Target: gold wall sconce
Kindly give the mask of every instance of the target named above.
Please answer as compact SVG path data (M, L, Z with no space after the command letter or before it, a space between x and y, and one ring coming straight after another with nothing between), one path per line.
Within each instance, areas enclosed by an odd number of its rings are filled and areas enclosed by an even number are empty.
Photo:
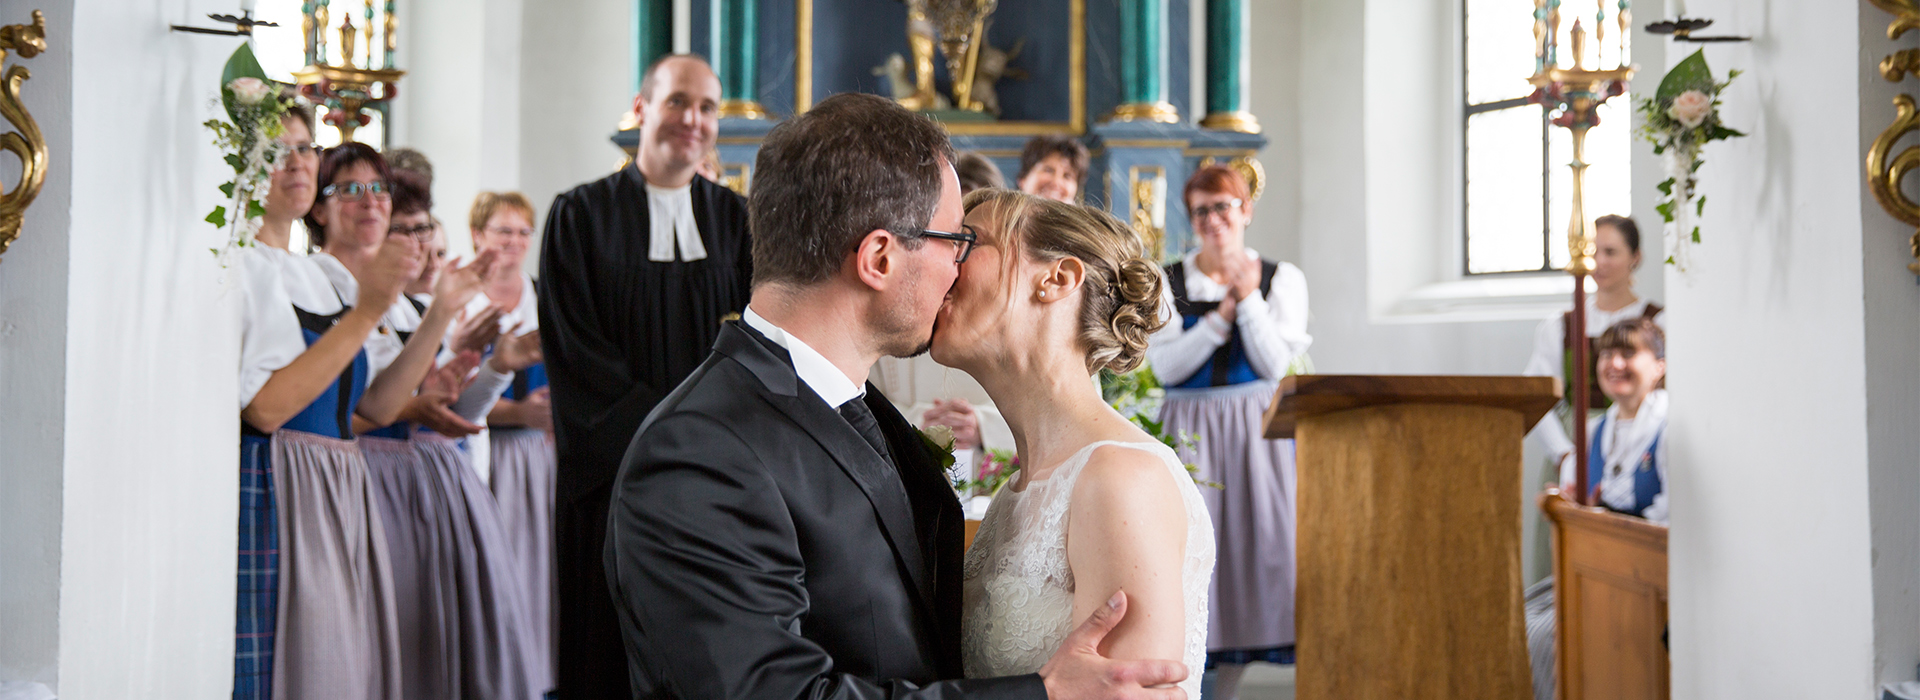
M1907 265L1910 272L1920 276L1920 207L1901 191L1900 184L1905 175L1920 165L1920 147L1909 147L1894 155L1893 148L1903 137L1920 129L1920 117L1913 95L1902 94L1895 96L1896 118L1877 138L1866 155L1865 164L1870 189L1884 210L1895 219L1917 229L1908 243L1913 261ZM1869 0L1877 7L1896 16L1887 29L1888 40L1897 40L1910 29L1920 28L1920 0ZM1878 65L1884 79L1898 83L1920 66L1912 50L1905 50L1886 56Z
M16 131L0 134L0 148L14 153L21 161L20 181L13 189L0 195L0 255L4 253L21 232L24 212L41 190L47 169L48 153L46 142L35 121L20 99L20 87L30 76L28 69L17 64L7 68L0 82L0 115L12 124ZM8 25L0 28L0 62L4 62L9 51L23 58L31 58L46 50L44 14L39 10L33 10L31 24Z

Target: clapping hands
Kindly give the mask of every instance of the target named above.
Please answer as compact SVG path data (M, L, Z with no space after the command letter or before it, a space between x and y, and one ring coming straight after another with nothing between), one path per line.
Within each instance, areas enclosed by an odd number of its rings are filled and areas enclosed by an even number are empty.
M447 363L429 372L419 391L408 403L402 412L402 419L418 423L446 436L456 438L477 434L483 428L453 412L450 407L473 380L469 377L480 361L479 352L463 350Z
M435 283L433 291L435 302L449 304L451 308L462 308L490 282L498 273L496 264L497 250L484 250L464 265L450 267L441 274Z
M967 400L961 399L934 399L933 407L922 416L922 422L925 426L944 425L952 429L955 449L976 449L981 446L979 416Z

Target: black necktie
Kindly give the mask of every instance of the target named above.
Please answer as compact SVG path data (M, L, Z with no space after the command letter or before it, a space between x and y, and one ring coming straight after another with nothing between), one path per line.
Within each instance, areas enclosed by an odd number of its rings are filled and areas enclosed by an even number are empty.
M841 405L837 411L875 450L883 459L891 463L890 454L876 418L861 398L855 398Z

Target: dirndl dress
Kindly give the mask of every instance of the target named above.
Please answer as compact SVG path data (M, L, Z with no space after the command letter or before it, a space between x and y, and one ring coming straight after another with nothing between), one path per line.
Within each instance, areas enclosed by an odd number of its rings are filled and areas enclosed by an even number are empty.
M1160 416L1169 434L1190 433L1198 443L1181 454L1198 468L1200 478L1220 486L1200 489L1213 521L1216 537L1216 567L1211 590L1207 667L1254 662L1292 664L1295 638L1296 469L1293 440L1265 440L1262 418L1275 392L1276 382L1261 378L1250 364L1237 327L1226 342L1189 377L1160 377L1168 385ZM1184 264L1167 268L1176 311L1184 328L1192 328L1219 303L1187 301ZM1268 262L1262 269L1261 292L1269 294L1277 267Z
M442 698L513 699L538 697L551 686L550 658L539 650L526 596L513 574L512 556L494 501L459 442L404 422L364 434L361 441L376 489L394 571L404 698ZM411 331L395 329L404 343Z
M513 575L525 593L532 623L527 633L541 651L550 657L555 653L554 622L553 518L556 459L554 442L549 432L525 427L499 426L489 428L492 471L489 483L512 557ZM503 398L523 401L530 393L547 385L543 363L518 372Z
M351 418L365 385L367 358L361 351L330 388L270 436L242 423L238 590L234 698L321 698L372 699L399 698L400 676L396 666L397 634L384 532L367 484L367 465L351 431ZM294 306L305 343L310 347L346 312L319 314Z

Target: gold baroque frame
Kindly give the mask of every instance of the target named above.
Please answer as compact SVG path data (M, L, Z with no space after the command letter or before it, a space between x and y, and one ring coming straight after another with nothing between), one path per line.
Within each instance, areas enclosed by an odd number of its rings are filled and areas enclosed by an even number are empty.
M1874 141L1865 158L1868 183L1876 199L1887 213L1897 220L1917 228L1909 244L1914 261L1906 265L1911 273L1920 274L1920 206L1901 193L1900 183L1909 172L1920 166L1920 147L1908 147L1896 155L1892 154L1894 146L1906 135L1920 130L1920 116L1916 110L1915 98L1908 94L1899 94L1893 100L1896 110L1896 118ZM1887 29L1888 40L1896 40L1909 30L1920 28L1920 0L1869 0L1877 7L1896 16ZM1913 50L1903 50L1887 56L1879 62L1879 71L1886 80L1898 83L1920 66Z
M37 196L44 182L49 155L45 140L35 121L20 99L20 87L31 75L27 68L16 64L6 70L0 82L0 116L4 116L17 130L0 135L0 148L13 152L21 161L20 181L12 190L0 195L0 255L4 253L21 232L24 211ZM0 62L10 50L22 58L31 58L46 50L44 14L39 10L32 10L32 23L0 27Z
M1086 132L1086 39L1085 0L1069 0L1069 80L1070 116L1067 122L1038 122L1028 121L943 123L948 132L955 135L1034 135L1060 133L1076 135ZM796 0L795 107L795 114L807 111L813 104L812 60L813 54L813 0Z

